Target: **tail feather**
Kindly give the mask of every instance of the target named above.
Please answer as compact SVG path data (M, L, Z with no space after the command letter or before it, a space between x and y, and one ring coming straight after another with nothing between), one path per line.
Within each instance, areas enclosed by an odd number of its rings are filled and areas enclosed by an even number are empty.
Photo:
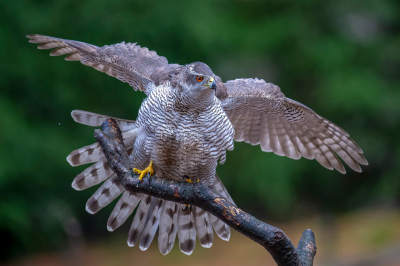
M211 248L214 239L213 228L218 236L222 239L228 241L230 237L230 227L213 215L195 206L189 206L186 211L181 210L186 206L183 204L166 201L146 195L125 191L123 195L119 200L109 218L107 226L110 232L114 230L123 224L139 203L139 206L132 223L128 239L128 246L134 246L139 240L139 247L143 250L148 249L159 227L158 245L161 253L165 255L170 252L174 244L177 234L179 239L179 246L182 252L189 255L193 252L197 235L202 246L206 248ZM112 174L111 178L104 183L88 201L86 209L89 213L94 213L107 205L124 191L116 175ZM214 182L214 189L229 200L230 197L225 188L216 175Z
M147 250L151 243L153 239L159 225L160 217L161 214L165 206L166 201L165 201L161 199L153 198L154 208L149 208L149 211L146 220L146 224L144 229L141 235L139 246L142 251Z
M110 203L124 191L125 189L120 182L116 174L113 174L111 178L110 178L105 182L100 187L92 196L87 202L86 207L87 212L93 214L97 212L101 209L106 206Z
M213 215L209 215L211 216L211 221L214 229L216 233L222 240L229 241L230 237L230 228L223 222L219 219Z
M193 252L195 245L196 235L195 226L195 222L193 212L192 213L193 206L190 205L184 212L182 208L185 208L185 204L180 204L178 215L178 233L179 245L180 249L184 254L189 255Z
M105 119L110 118L110 116L103 115L90 112L81 110L75 110L71 112L71 115L75 122L91 126L100 127L104 121ZM131 120L122 119L111 117L116 121L121 131L124 132L128 131L135 128L135 121Z
M106 159L104 159L100 161L87 168L81 173L75 177L73 181L72 186L75 190L83 190L90 187L96 185L112 176L114 173L111 169Z
M129 232L128 241L128 245L132 247L136 244L140 237L146 222L147 213L151 204L153 200L152 196L144 195L140 203L134 218Z
M198 207L193 207L193 212L194 216L196 233L200 242L201 245L206 248L210 248L212 246L214 237L213 233L213 229L211 221L210 214L202 209Z
M178 213L180 204L171 201L167 201L164 208L160 218L159 227L159 231L158 244L160 252L164 255L168 254L171 250L174 244L176 237L178 229Z
M128 191L125 191L114 208L108 220L107 224L107 228L109 231L113 231L123 224L132 213L142 198L144 194L136 193L132 193Z
M105 157L99 144L100 143L96 143L83 147L72 152L68 155L67 159L68 163L72 166L77 166L85 164L92 163L105 159Z
M230 231L230 227L213 215L210 214L213 227L217 235L222 239L226 241L229 241L231 233ZM235 204L231 197L219 178L218 175L215 175L214 182L214 188L217 192L230 201L234 204Z
M83 147L72 152L67 156L68 163L72 166L77 166L85 164L92 163L105 159L101 146L97 143L96 143ZM122 134L125 146L129 155L131 151L132 151L135 139L142 130L143 129L136 128L135 129L125 132Z

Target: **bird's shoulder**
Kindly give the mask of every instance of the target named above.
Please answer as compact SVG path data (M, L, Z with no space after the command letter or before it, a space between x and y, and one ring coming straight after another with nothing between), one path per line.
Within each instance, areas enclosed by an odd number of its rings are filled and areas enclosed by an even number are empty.
M178 64L170 64L158 68L151 74L150 78L154 83L155 86L159 86L164 84L167 83L174 83L177 75L182 66Z

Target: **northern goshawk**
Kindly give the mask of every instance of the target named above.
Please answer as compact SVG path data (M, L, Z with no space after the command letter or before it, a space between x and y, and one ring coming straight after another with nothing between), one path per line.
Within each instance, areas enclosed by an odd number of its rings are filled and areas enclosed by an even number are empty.
M81 42L38 35L27 35L31 43L40 43L39 49L57 48L49 54L55 56L67 54L66 61L78 61L116 78L145 93L147 97L142 104L136 121L115 118L123 134L124 142L136 171L141 174L140 178L147 173L171 179L194 181L198 179L233 202L216 173L217 161L221 164L225 162L226 150L233 150L233 140L246 142L255 145L259 144L262 150L295 159L303 157L316 160L325 167L345 174L345 169L337 155L353 170L361 172L360 164L367 165L361 149L343 129L323 118L307 107L284 96L279 87L260 79L237 79L223 83L206 64L199 62L186 65L168 64L167 59L134 43L122 43L100 47ZM108 221L108 230L112 231L124 223L138 205L129 233L128 245L132 246L139 242L140 249L146 250L159 229L158 243L161 254L167 254L172 248L177 234L181 251L188 255L192 253L197 235L202 247L211 247L213 240L213 227L218 236L225 240L230 238L230 228L212 215L199 208L126 191L109 165L98 143L73 151L66 159L73 166L94 163L75 178L71 186L77 190L82 190L105 181L88 201L86 207L88 213L95 213L122 194ZM107 116L76 110L71 115L76 122L92 126L100 126Z

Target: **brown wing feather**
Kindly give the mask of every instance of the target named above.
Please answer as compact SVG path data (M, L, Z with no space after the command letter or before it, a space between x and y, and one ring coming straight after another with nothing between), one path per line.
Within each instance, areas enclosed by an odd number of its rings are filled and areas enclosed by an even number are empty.
M335 169L342 173L346 172L338 156L355 171L361 172L361 165L369 164L363 156L361 148L350 138L348 133L333 123L321 117L307 107L293 100L286 98L278 86L258 79L238 79L225 83L229 97L221 100L222 105L234 127L236 141L244 141L253 145L260 144L263 151L272 152L278 155L296 159L303 157L310 159L316 159L320 164L329 169Z
M87 65L127 83L136 90L138 89L149 94L154 85L153 81L150 77L153 72L158 68L168 65L168 61L165 57L159 56L153 51L149 51L146 47L141 47L135 43L121 43L108 46L99 47L90 44L77 41L62 39L48 36L36 35L28 35L29 42L34 43L40 43L38 49L48 49L57 48L51 52L50 56L68 55L65 59L69 61L81 61L81 63Z

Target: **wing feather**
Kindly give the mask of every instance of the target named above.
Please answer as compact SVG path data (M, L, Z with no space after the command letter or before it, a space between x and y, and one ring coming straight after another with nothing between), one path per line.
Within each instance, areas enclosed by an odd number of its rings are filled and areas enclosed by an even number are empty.
M65 59L68 61L81 61L82 64L93 67L97 70L105 73L127 83L135 89L143 91L148 95L154 86L154 82L151 78L151 74L158 68L168 65L166 57L158 56L156 52L147 50L149 48L141 47L135 43L126 43L124 42L108 46L99 47L90 44L77 41L63 39L47 36L34 34L26 36L31 43L40 43L38 49L50 49L57 48L50 53L51 56L56 56L69 54Z
M225 83L228 96L221 100L222 106L233 125L235 130L235 140L249 143L253 145L260 144L262 150L295 159L302 157L309 159L315 159L323 166L328 169L335 169L342 173L346 172L338 156L354 171L361 172L361 165L368 165L367 161L362 154L362 150L349 136L342 128L323 118L307 107L300 103L285 97L278 86L258 79L238 79Z

